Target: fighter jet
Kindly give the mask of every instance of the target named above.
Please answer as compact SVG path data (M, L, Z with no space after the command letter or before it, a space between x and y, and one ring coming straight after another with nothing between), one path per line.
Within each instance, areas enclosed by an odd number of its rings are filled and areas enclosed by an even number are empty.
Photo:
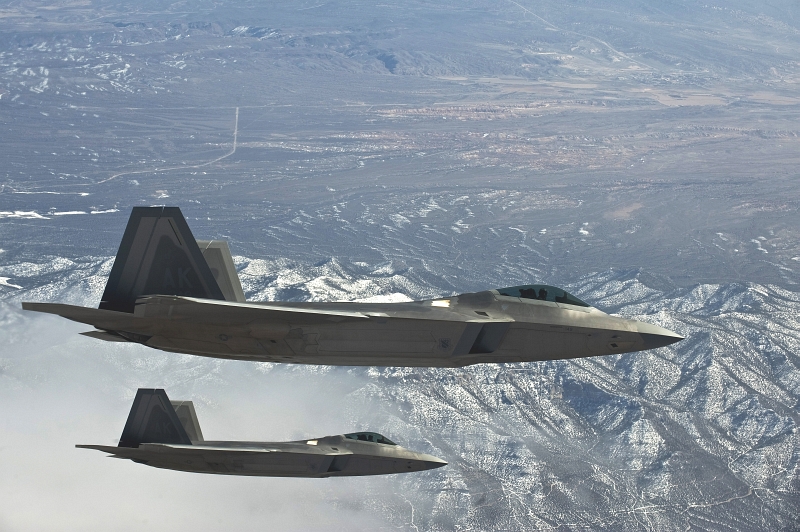
M658 326L606 314L560 288L538 284L508 287L420 301L399 303L319 302L247 302L226 241L196 241L178 207L134 207L98 309L55 303L23 303L23 309L55 314L97 328L80 334L107 341L133 342L165 351L239 360L332 365L457 367L480 363L523 362L616 354L662 347L684 339L680 335Z
M127 459L154 467L191 472L236 475L286 477L314 477L381 475L422 471L441 467L448 464L433 456L408 450L375 432L361 432L290 442L256 442L204 441L192 401L170 401L164 389L138 389L118 446L90 445L75 445L79 448L94 449L109 453L114 457Z

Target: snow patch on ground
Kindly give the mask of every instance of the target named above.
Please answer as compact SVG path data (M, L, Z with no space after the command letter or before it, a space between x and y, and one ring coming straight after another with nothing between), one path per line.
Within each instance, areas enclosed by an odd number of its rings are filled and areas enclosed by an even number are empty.
M6 218L29 219L49 219L48 217L40 215L35 211L22 211L19 210L15 211L0 211L0 218Z
M4 286L17 289L22 289L22 286L16 285L9 282L11 278L7 277L0 277L0 286Z

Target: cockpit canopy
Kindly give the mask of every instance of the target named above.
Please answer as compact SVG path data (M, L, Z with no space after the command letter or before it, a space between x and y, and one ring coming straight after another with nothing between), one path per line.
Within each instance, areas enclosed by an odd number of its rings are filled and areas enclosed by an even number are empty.
M380 434L372 432L358 432L356 433L344 434L345 438L355 440L364 441L388 445L398 445Z
M526 299L546 301L561 303L584 307L589 307L591 306L576 297L561 289L553 286L535 284L537 285L526 285L497 289L497 292L501 295Z

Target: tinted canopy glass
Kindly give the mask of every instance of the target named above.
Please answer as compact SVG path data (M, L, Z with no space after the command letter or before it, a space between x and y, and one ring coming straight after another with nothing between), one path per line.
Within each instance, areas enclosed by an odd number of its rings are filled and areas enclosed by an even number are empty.
M397 445L387 438L380 434L372 432L358 432L356 433L345 434L345 438L350 439L364 441L389 445Z
M526 299L547 301L559 303L564 303L577 306L586 307L591 306L560 288L547 285L538 285L526 285L513 287L503 288L497 290L500 295L515 297Z

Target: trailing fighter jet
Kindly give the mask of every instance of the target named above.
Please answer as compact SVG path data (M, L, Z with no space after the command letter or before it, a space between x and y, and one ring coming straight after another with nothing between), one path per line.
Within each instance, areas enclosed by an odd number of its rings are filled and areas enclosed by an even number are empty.
M362 476L414 472L441 467L448 464L433 456L406 450L378 433L362 432L290 442L252 442L204 441L192 401L170 401L164 389L138 389L118 446L80 445L75 447L100 450L117 457L159 468L193 472L253 476L300 477Z
M398 303L316 302L246 302L226 241L196 241L178 207L134 207L98 309L55 303L23 303L23 309L54 314L97 328L80 334L107 341L134 342L160 350L229 359L329 365L458 367L479 363L526 362L624 353L666 346L684 338L658 326L606 314L557 287L542 285L516 286L423 301Z

